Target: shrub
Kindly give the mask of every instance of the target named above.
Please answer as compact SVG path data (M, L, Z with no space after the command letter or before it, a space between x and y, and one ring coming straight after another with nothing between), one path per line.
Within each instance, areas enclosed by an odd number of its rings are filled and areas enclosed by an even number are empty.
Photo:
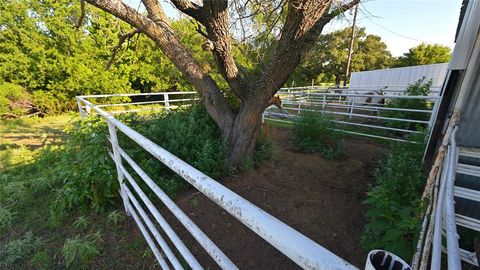
M0 114L7 113L11 113L19 115L27 113L27 108L25 108L24 103L28 103L31 98L26 90L21 86L16 84L3 82L5 83L0 83Z
M67 268L72 269L86 269L90 261L96 257L100 255L100 248L99 246L102 241L102 238L100 232L95 232L97 233L85 235L84 237L76 236L72 239L67 239L63 245L62 252Z
M114 163L108 155L107 147L109 143L107 139L107 130L105 122L101 118L93 117L87 120L75 122L71 127L66 130L67 134L62 153L59 154L59 159L56 164L57 177L63 181L63 186L56 191L57 204L53 206L67 209L78 208L101 210L105 207L113 205L118 195L117 191L119 186Z
M294 142L301 151L310 153L317 152L321 153L326 159L334 159L340 157L344 152L344 134L336 130L338 125L333 121L334 119L326 115L319 112L303 111L298 118L295 119L293 127Z
M390 152L374 173L375 184L368 193L365 202L368 208L366 215L368 221L361 238L362 246L366 251L379 248L393 252L407 261L410 259L414 251L417 236L421 222L420 217L422 212L421 205L421 193L427 174L422 162L422 158L424 147L424 135L416 135L411 139L418 142L417 144L403 143L394 143L391 147Z
M148 116L141 121L133 124L132 127L156 143L175 155L211 177L216 178L220 176L223 170L225 153L223 141L219 129L203 107L196 105L188 108L173 110Z
M62 112L72 108L73 104L72 100L67 98L64 94L59 94L55 95L53 92L47 91L38 90L33 92L33 101L36 107L41 113L46 114L52 114Z
M37 152L25 150L25 157L14 169L11 165L18 162L12 159L15 153L23 148L7 150L2 158L0 170L4 165L10 169L0 174L0 201L15 204L21 201L24 206L27 201L47 190L53 190L54 197L51 205L49 222L52 227L60 225L68 212L72 209L104 211L113 206L119 199L118 191L119 187L115 165L108 154L109 144L107 126L103 118L93 116L76 122L66 129L63 146L49 146ZM179 109L166 112L144 115L130 114L119 116L120 120L185 161L213 178L219 178L223 173L225 151L219 129L203 107L195 106L185 109ZM135 143L118 131L119 140L123 148L156 182L172 198L189 187L188 183ZM254 159L260 161L269 157L271 146L267 139L259 139ZM25 163L28 157L34 157L30 163ZM137 181L141 186L143 181Z
M406 109L429 110L429 105L428 100L422 99L394 99L386 102L386 108L402 108ZM412 112L397 110L399 111L384 110L381 112L381 116L385 117L416 120L428 121L430 117L430 114L421 112ZM404 93L408 96L426 96L429 94L431 85L432 85L432 80L425 81L425 77L421 78L414 83L409 85ZM419 129L418 124L414 123L403 122L397 121L389 121L385 124L389 127L415 130Z

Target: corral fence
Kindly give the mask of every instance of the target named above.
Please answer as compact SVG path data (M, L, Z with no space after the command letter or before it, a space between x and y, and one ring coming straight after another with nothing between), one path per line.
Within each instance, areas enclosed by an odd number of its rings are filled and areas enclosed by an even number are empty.
M387 93L381 91L375 92L367 92L361 89L323 88L315 87L282 88L278 93L282 101L282 109L271 106L264 112L264 119L276 122L292 123L304 111L317 112L328 115L338 124L338 130L352 135L361 136L385 140L407 142L407 134L421 133L420 129L429 129L433 123L438 107L440 97L438 95L418 96L403 95L399 92ZM392 102L399 100L424 100L428 106L422 109L391 106ZM402 117L404 115L412 115L416 115L415 119ZM399 112L394 115L390 112ZM401 93L406 92L402 89Z
M162 204L167 208L222 269L239 269L234 263L175 203L137 163L120 146L118 132L122 133L141 147L230 214L302 268L307 269L355 269L357 268L287 225L195 168L188 164L115 118L113 113L138 111L137 105L145 105L155 109L166 109L186 105L197 98L193 93L176 92L172 93L100 95L94 96L78 96L77 101L81 116L95 115L104 118L108 125L109 137L111 144L110 154L116 165L120 187L120 193L124 203L125 211L134 219L162 269L184 269L180 262L185 261L191 269L204 269L196 258L182 241L157 208ZM132 102L138 96L156 97L155 102L146 100ZM152 192L157 196L151 199L145 194ZM111 112L107 112L105 108L110 108ZM132 101L125 104L126 99ZM170 241L164 239L165 234ZM141 187L146 185L149 189ZM117 100L117 104L111 102Z

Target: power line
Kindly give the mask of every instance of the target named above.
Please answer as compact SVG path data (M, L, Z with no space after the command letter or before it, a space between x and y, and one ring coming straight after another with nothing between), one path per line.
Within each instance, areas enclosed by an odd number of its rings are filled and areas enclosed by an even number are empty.
M429 43L429 42L415 38L404 35L396 32L392 30L387 28L371 19L361 8L360 11L366 17L364 17L372 23L385 30L393 34L403 38L411 40L425 43ZM370 11L369 14L371 14Z

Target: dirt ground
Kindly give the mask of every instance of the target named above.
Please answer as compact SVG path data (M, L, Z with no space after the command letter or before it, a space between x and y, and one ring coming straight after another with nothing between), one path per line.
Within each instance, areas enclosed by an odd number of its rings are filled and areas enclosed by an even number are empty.
M362 202L365 198L367 189L372 180L373 170L385 153L385 146L365 139L347 139L346 144L347 153L345 158L335 161L329 161L316 154L304 154L296 152L291 138L290 129L276 127L271 130L275 148L274 158L257 169L224 179L222 183L235 192L326 248L358 267L363 267L367 254L360 248L360 236L365 223L364 214L366 210ZM203 195L192 190L177 198L177 203L191 218L226 254L241 269L297 269L298 266ZM214 269L218 267L180 224L171 218L167 218L183 240L204 267Z

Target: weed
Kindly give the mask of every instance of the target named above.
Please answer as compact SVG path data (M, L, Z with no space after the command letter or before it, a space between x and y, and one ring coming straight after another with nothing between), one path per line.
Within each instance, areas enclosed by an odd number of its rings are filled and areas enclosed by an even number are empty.
M370 190L364 203L368 205L368 210L366 214L368 221L361 238L361 243L365 250L377 249L378 248L390 251L408 261L412 256L420 224L420 217L422 210L420 199L423 185L426 178L426 172L421 160L425 144L423 139L424 135L416 135L410 139L418 141L418 144L400 143L394 143L391 147L391 151L375 172L375 185Z
M51 259L47 251L46 250L42 250L37 252L36 252L31 261L32 265L36 268L34 269L50 269L52 264Z
M4 207L0 206L0 232L11 229L12 222L14 218L15 214L15 212L13 212L10 210Z
M329 159L335 159L340 157L344 152L344 134L336 130L338 125L333 120L333 118L319 112L307 111L303 111L298 118L295 119L293 129L294 140L297 146L301 151L309 153L317 152L321 153L324 158Z
M274 152L273 148L273 144L271 138L266 134L262 132L261 132L256 142L254 155L253 157L253 161L255 166L259 166L266 160L268 160L272 158Z
M109 224L116 225L121 221L122 221L124 217L119 211L115 210L111 212L110 212L108 216L107 217L107 223Z
M199 202L196 196L195 196L191 199L191 203L190 203L192 207L197 207L199 204Z
M424 99L394 99L392 100L387 100L386 107L393 108L413 109L420 110L430 110L428 100ZM384 110L381 112L381 116L385 117L415 120L428 121L430 116L430 114L422 112L413 112L401 110ZM432 80L425 81L425 77L421 78L414 83L409 85L404 93L408 96L426 96L429 94L431 85L432 85ZM388 127L415 130L419 129L418 124L414 123L395 121L389 121L385 123Z
M100 232L95 232L97 233L87 235L83 237L76 236L72 239L67 239L63 245L62 252L67 268L72 269L86 269L90 261L94 258L100 255L100 248L99 246L102 240Z
M73 228L78 229L86 229L88 227L89 223L86 217L82 216L81 216L76 219L76 220L73 224Z
M13 269L15 264L24 260L38 248L42 243L41 239L34 236L31 232L27 232L21 239L13 240L0 247L0 269Z

